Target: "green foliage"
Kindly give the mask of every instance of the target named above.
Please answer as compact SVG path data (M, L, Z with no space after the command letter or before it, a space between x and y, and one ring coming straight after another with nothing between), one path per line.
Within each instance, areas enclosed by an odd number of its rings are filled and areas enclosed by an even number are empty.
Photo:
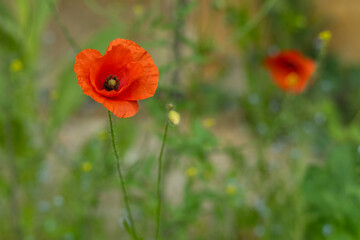
M308 202L309 221L307 227L310 232L317 233L316 235L308 236L311 239L326 239L321 236L321 231L325 236L329 235L333 239L337 239L341 236L345 239L355 239L359 237L358 221L360 212L357 208L360 202L358 189L359 177L359 156L355 146L348 144L346 145L337 145L332 148L322 166L313 166L309 168L307 175L303 184L304 192ZM332 233L337 237L331 236Z
M140 102L140 111L135 118L114 120L115 137L131 202L136 226L141 239L153 239L155 229L157 160L168 103L173 102L181 116L180 126L170 126L164 159L164 202L160 239L293 240L354 240L360 238L360 186L359 121L360 67L344 65L333 53L327 56L313 85L304 94L294 96L281 92L272 82L262 63L267 54L282 49L295 48L314 58L319 54L317 35L325 24L315 17L312 1L275 0L257 1L241 4L234 1L174 1L123 3L90 0L76 1L83 9L76 11L76 18L89 18L87 10L102 22L88 35L68 30L62 18L69 17L56 1L18 0L0 2L0 239L12 240L53 239L69 240L80 239L129 239L131 230L122 197L106 122L105 110L83 93L77 82L73 68L78 44L83 48L94 48L104 53L109 42L118 37L134 40L150 52L160 71L159 87L154 97ZM54 61L55 67L49 65L43 42L44 33L49 29L59 33L66 42L67 51ZM202 16L219 21L207 23L211 30L219 25L230 34L225 37L203 33ZM52 71L48 74L43 67Z

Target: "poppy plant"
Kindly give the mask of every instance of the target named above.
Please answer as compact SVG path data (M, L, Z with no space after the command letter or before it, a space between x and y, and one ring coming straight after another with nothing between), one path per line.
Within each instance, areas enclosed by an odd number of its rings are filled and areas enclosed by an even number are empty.
M299 52L295 50L287 50L280 53L274 56L268 57L265 61L265 65L270 71L273 79L276 85L283 90L296 94L302 93L305 89L311 76L313 75L316 68L316 64L313 60L308 58L304 56Z
M94 49L86 49L80 52L76 57L76 61L74 66L74 70L77 76L78 82L84 93L103 105L117 117L124 118L130 117L134 115L138 112L138 100L146 99L153 96L157 88L159 75L158 69L154 63L150 55L147 51L131 40L117 39L110 43L104 55Z

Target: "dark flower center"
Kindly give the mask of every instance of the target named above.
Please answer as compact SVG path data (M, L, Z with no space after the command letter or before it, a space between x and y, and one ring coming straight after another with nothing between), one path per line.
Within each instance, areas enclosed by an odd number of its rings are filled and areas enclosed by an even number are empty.
M104 89L108 91L117 90L120 84L120 80L116 77L118 76L112 75L108 75L104 83Z
M285 61L284 64L286 67L288 69L292 71L297 71L298 70L296 64L294 64L294 63L289 61Z

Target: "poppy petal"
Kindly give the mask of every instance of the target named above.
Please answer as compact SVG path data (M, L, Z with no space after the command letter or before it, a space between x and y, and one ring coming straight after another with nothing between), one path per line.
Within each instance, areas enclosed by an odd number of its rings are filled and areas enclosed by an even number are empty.
M145 50L135 43L129 40L117 39L111 43L103 57L97 50L91 49L84 50L77 55L74 70L77 74L78 82L84 93L88 95L96 101L103 104L109 110L118 117L123 118L131 117L137 113L139 107L137 101L138 100L153 96L157 87L159 74L158 70L151 57ZM116 83L116 89L108 91L106 89L113 89L108 86L111 78L115 79Z
M308 58L304 56L299 52L295 50L287 50L289 51L284 51L275 56L267 58L265 62L266 67L269 69L276 85L278 85L281 89L295 93L300 93L304 91L312 74L313 74L316 68L316 64L313 60Z
M131 51L120 45L112 48L111 51L107 51L105 55L101 58L97 59L93 64L91 71L91 77L90 75L91 82L97 92L101 91L104 87L104 83L108 75L116 75L119 79L122 74L129 62L132 62L132 58Z
M147 51L140 46L134 42L130 40L120 39L116 39L109 44L107 51L111 51L114 48L121 45L131 50L133 61L140 63L143 67L143 75L147 77L138 78L128 87L126 92L122 95L122 99L129 100L139 100L151 97L154 95L158 85L159 72L150 55Z
M306 78L310 78L313 73L315 72L316 68L316 63L310 59L304 59L302 63L303 65L303 73L305 77Z
M94 61L102 56L100 52L94 49L86 49L82 51L76 56L76 61L74 66L74 70L77 75L78 83L81 87L84 93L84 94L89 95L94 92L94 89L90 81L90 69Z
M144 69L142 65L138 63L131 63L132 66L128 68L128 70L127 74L129 78L130 81L128 85L121 95L120 97L125 100L139 100L147 98L153 96L157 86L153 87L152 88L147 80L149 77L144 73ZM147 83L149 84L144 84Z
M120 118L126 118L134 116L138 111L139 106L138 105L137 101L126 101L119 99L115 97L116 98L104 98L104 100L103 105L110 111L115 115Z

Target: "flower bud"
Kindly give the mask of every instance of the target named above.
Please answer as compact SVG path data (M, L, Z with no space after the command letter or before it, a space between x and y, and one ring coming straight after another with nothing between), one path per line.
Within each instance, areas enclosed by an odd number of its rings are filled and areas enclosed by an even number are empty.
M84 162L82 165L82 169L84 172L88 172L92 170L92 163L90 162Z
M237 190L235 186L230 184L226 186L226 193L231 196L232 195L234 195L235 194Z
M180 114L177 112L173 110L171 110L170 112L169 110L168 117L169 119L172 124L177 125L180 123Z
M12 61L10 65L10 71L13 72L21 72L19 71L23 70L24 66L22 61L18 59L16 59Z
M329 42L330 41L332 36L331 31L327 30L320 32L318 36L320 40L321 40L325 42Z
M171 103L170 102L167 106L167 107L169 111L174 109L174 105Z
M188 177L192 177L196 176L198 171L197 170L195 167L191 167L187 169L186 173Z

